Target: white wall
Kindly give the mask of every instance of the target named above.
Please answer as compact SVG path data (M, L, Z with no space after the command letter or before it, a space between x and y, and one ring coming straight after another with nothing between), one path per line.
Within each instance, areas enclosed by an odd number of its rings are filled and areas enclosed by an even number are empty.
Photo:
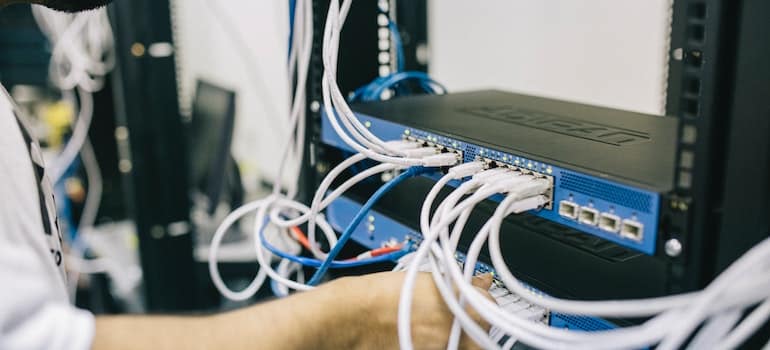
M492 87L659 114L663 106L667 43L669 0L540 0L536 1L508 0L467 1L463 0L429 0L429 50L431 57L431 73L453 91ZM281 142L287 128L288 96L285 68L288 18L287 1L219 0L173 0L183 101L189 101L197 77L238 90L237 120L233 151L244 171L244 183L252 186L260 176L274 181ZM246 46L242 48L224 29L213 9L220 9L229 23L240 32ZM254 60L244 59L242 49L247 50ZM293 172L288 172L286 179L293 179Z
M283 142L282 137L288 128L288 87L286 70L288 25L288 1L220 0L174 0L172 3L180 78L180 97L183 105L188 107L194 92L195 80L201 78L237 91L237 112L233 148L233 152L243 171L244 183L248 187L254 186L263 175L269 182L274 180ZM235 39L223 24L222 20L240 33L239 38ZM294 171L290 171L285 178L295 178Z
M536 1L508 0L464 1L458 0L429 0L429 44L431 74L453 91L493 87L533 94L658 114L663 113L669 24L669 0L540 0Z

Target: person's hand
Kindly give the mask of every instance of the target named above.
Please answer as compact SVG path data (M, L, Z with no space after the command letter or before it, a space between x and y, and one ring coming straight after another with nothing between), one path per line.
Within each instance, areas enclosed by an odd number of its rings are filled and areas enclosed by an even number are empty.
M292 294L288 297L225 313L199 317L169 316L97 316L93 344L93 349L255 349L398 349L397 315L401 289L405 274L401 272L386 272L362 276L337 279L310 291ZM429 274L421 273L416 280L412 311L412 335L415 349L442 349L446 347L451 327L453 316L445 305ZM491 275L473 280L475 286L486 293L491 283ZM460 344L463 349L479 348L464 334Z
M356 332L354 344L357 348L376 349L398 349L397 321L399 300L405 272L384 272L362 276L343 278L330 282L327 288L334 291L344 303L338 306L356 309L357 319L351 320L351 329L346 331ZM446 347L453 319L453 315L446 306L430 275L426 273L419 273L415 285L411 319L412 323L412 336L415 349L442 349ZM487 292L492 282L491 274L474 278L473 284L488 296ZM464 333L460 345L461 349L473 349L479 347ZM476 313L470 313L475 320L488 329L488 325L480 320Z

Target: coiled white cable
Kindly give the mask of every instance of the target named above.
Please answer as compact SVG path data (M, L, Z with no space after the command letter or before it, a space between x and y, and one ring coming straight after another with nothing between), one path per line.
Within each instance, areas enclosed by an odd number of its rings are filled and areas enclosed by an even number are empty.
M37 5L32 5L32 13L37 23L52 45L51 65L49 67L49 77L54 84L62 90L71 90L78 87L92 93L100 90L104 83L104 76L113 69L115 62L114 38L107 13L105 8L74 14L69 14L56 11Z
M48 166L47 174L52 182L56 183L77 156L87 136L93 114L93 98L91 94L101 89L104 83L104 76L113 69L115 62L114 42L112 30L105 8L76 14L67 14L51 10L39 5L32 5L32 13L41 30L45 34L52 46L52 53L49 69L49 79L61 91L74 106L78 105L78 116L73 128L72 136L61 152ZM78 102L74 103L73 91L77 91Z
M94 226L101 199L102 189L102 180L100 170L93 149L88 141L88 133L94 113L93 93L103 88L105 75L113 69L115 62L113 34L106 11L102 9L76 14L68 14L56 11L34 4L31 8L34 19L52 47L48 74L48 78L54 86L61 90L63 96L73 107L77 106L77 116L74 122L71 136L60 152L47 166L46 173L52 183L57 183L80 153L88 182L88 190L78 228L81 235ZM92 273L109 271L115 275L115 263L106 257L87 260L82 259L83 248L74 245L68 260L72 262L71 271L71 294L73 298L79 273Z

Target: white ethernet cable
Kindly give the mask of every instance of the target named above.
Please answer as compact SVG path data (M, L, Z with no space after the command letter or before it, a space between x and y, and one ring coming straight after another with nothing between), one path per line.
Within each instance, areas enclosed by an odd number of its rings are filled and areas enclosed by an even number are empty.
M547 202L548 199L538 194L546 192L550 184L547 180L530 178L528 182L520 183L519 187L511 190L508 196L520 200L511 204L506 210L507 215L513 213L517 213L538 208ZM444 252L455 252L466 223L473 209L469 208L462 212L462 213L455 223L451 235L447 236L448 232L444 229L440 230L439 239ZM478 247L471 246L466 256L465 271L465 281L470 283L472 277L475 270L476 262L481 248L479 244ZM454 349L458 347L461 334L460 324L459 320L454 320L448 347L450 349ZM460 297L460 304L465 305L464 298ZM488 224L482 228L482 231L488 229ZM452 261L446 260L449 255L444 255L444 261ZM477 237L483 235L480 232ZM478 242L474 239L474 243Z
M274 224L285 227L295 226L308 221L308 234L311 245L315 248L315 225L314 218L318 213L329 205L352 186L373 175L390 170L402 169L403 166L388 164L381 164L361 172L349 179L339 186L330 194L326 197L326 193L335 179L344 171L349 168L354 164L366 158L364 155L359 153L348 158L331 170L323 180L316 191L313 199L311 203L311 211L304 215L290 220L284 220L271 212L271 218ZM393 147L404 150L408 152L418 147L418 143L406 141L398 140L387 142ZM312 252L317 256L325 256L319 251ZM424 154L427 156L431 154Z
M266 223L267 211L270 205L284 206L303 214L309 212L311 209L301 203L283 198L272 196L268 200L268 204L261 207L257 212L253 230L255 237L254 241L257 258L262 270L266 272L274 281L287 286L292 289L299 290L308 290L314 288L313 286L295 282L282 277L270 266L264 255L262 241L257 236ZM440 154L438 155L428 155L422 159L428 159L422 162L430 164L436 163L436 166L450 165L457 161L455 154ZM324 221L322 221L323 216L317 215L318 225L324 230L327 230L333 233L333 229Z
M257 292L264 282L267 276L266 268L260 269L257 275L247 287L240 291L233 291L224 283L218 270L218 250L221 244L222 239L229 229L232 226L242 217L254 211L259 211L264 209L274 198L270 197L248 203L235 210L227 216L217 229L212 239L209 254L208 263L209 273L215 286L220 293L228 299L238 301L248 299ZM334 232L330 225L320 216L318 219L319 226L326 235L327 238L330 242L336 239ZM309 209L296 202L285 199L281 199L281 204L294 209L307 211ZM255 241L260 241L259 237L255 237ZM256 243L261 247L261 242ZM269 266L269 262L265 265Z
M312 5L310 0L299 0L297 4L297 9L293 25L295 29L294 44L291 51L288 70L289 76L293 78L295 63L298 67L295 93L290 110L290 126L282 152L282 157L278 170L278 175L273 188L273 194L280 193L285 161L292 147L296 157L301 161L303 149L306 107L305 91L311 51L313 31L312 26ZM223 236L232 225L243 216L270 204L271 197L248 203L235 210L220 224L213 237L209 253L209 272L213 282L222 295L231 300L244 300L254 295L265 281L267 274L260 270L250 285L240 292L235 292L229 289L221 278L217 267L218 263L217 253ZM295 196L298 186L296 182L288 187L286 195L291 198ZM220 9L214 8L218 14Z
M760 327L767 321L770 316L770 298L768 298L754 310L729 333L726 338L720 342L714 347L717 349L733 349L738 347Z
M453 327L453 332L449 344L449 348L456 348L459 343L459 323L463 326L473 339L480 343L489 341L487 335L464 313L463 305L456 300L447 280L443 279L440 271L437 267L438 262L443 261L443 267L454 263L454 256L446 260L441 255L440 249L434 242L431 247L433 250L433 255L430 260L434 267L432 271L436 285L441 291L446 303L452 308L458 318L458 325ZM511 211L518 212L534 209L539 207L547 202L547 198L540 195L535 195L534 197L526 198L526 190L518 190L514 187L510 189L517 193L510 196L514 198L525 198ZM438 232L443 235L447 233L446 228L448 224L436 228L431 227L431 236ZM491 188L485 193L483 186L474 196L487 197L489 193L494 192ZM454 205L449 198L444 204L443 212L446 213L447 209ZM547 191L547 184L540 186L540 192ZM447 220L439 219L438 214L434 221L439 221L447 223ZM524 186L528 182L519 181L517 186ZM473 208L469 207L463 210L464 214ZM455 213L449 221L453 220L456 215Z
M32 5L32 11L33 15L41 30L50 41L53 47L49 73L51 81L62 90L71 90L78 87L90 92L95 92L101 89L104 83L104 76L110 72L114 66L115 62L114 42L112 29L105 8L76 14L68 14L48 9L38 5Z
M555 334L553 337L562 338L556 343L542 343L538 345L547 348L558 348L562 347L573 348L577 347L582 348L602 348L601 343L597 344L597 342L603 342L605 348L614 348L623 343L623 337L630 335L633 330L627 328L613 331L610 332L616 335L612 337L602 336L595 336L591 334L581 333L576 334L567 332L563 330L556 330L540 325L533 324L528 321L527 325L531 325L534 327L542 327ZM655 333L660 334L661 330L665 330L665 326L670 325L670 322L678 315L670 313L660 318L654 323L650 323L640 327L641 331L637 333L646 334ZM531 344L538 343L537 338L533 339L525 334L522 340ZM751 288L756 288L763 285L762 283L755 283ZM453 259L453 255L446 255L446 261ZM445 265L444 268L452 268L453 264ZM430 194L425 203L432 201L431 200ZM595 342L591 343L585 343L593 339ZM754 324L751 324L744 329L748 329ZM565 339L572 343L564 343ZM611 342L606 342L611 339Z
M282 260L277 267L276 272L284 278L290 278L291 274L296 274L297 277L296 281L299 283L304 283L305 279L304 272L301 264L297 263L287 260ZM279 297L287 296L289 293L289 288L282 284L278 284L277 287L278 291L280 291Z
M251 212L257 210L267 203L265 198L247 203L236 209L228 215L218 227L213 236L209 249L208 264L209 274L217 290L225 297L230 300L239 301L245 300L253 296L260 288L264 282L267 276L266 272L261 268L255 277L246 288L240 291L233 291L226 285L219 272L218 267L218 250L224 236L232 225L233 225L241 218Z
M324 34L323 48L324 78L322 84L324 88L324 103L329 107L333 105L335 110L342 111L342 121L346 128L356 140L368 148L378 153L391 154L399 155L398 151L389 148L380 140L368 131L352 113L340 91L336 83L336 65L341 27L344 23L348 11L352 2L347 0L342 4L343 10L339 9L339 1L334 1L330 2ZM332 112L331 108L327 108L327 113Z
M407 269L399 302L398 325L400 348L405 349L412 349L411 332L411 308L413 297L412 293L416 282L417 273L423 260L429 252L437 235L431 229L429 222L430 210L440 190L451 180L457 180L475 174L483 169L484 164L480 162L475 162L460 165L449 169L449 173L438 180L427 195L422 207L420 218L421 230L423 235L422 240ZM482 180L476 178L462 184L445 199L443 203L455 203L465 194L475 189ZM477 192L458 206L464 209L476 204L488 196L483 193ZM478 331L472 335L475 341L484 342L483 337L478 336ZM499 173L498 169L492 172ZM457 317L462 317L459 313Z
M87 179L87 188L86 197L77 230L82 234L87 230L94 226L100 205L103 188L103 181L97 160L90 142L87 137L80 152ZM90 273L93 271L105 272L107 270L101 269L104 265L104 258L86 260L82 259L84 252L81 247L72 245L67 257L68 261L77 259L78 263L71 264L67 270L70 275L68 278L68 285L71 300L74 304L75 300L78 279L80 273Z
M306 290L312 287L303 284L288 280L271 268L269 259L265 255L261 240L258 235L265 222L269 208L280 208L280 211L273 210L271 223L280 227L296 226L305 222L311 218L315 219L330 244L336 244L336 236L334 231L321 215L307 215L312 209L300 203L280 195L272 195L266 198L248 203L232 212L217 229L212 240L209 256L209 272L213 282L222 295L231 300L244 300L254 295L264 282L267 276L292 289ZM236 292L231 290L225 285L217 268L217 253L222 239L229 228L242 217L257 210L254 226L254 242L261 269L252 282L243 290ZM346 160L327 175L316 193L316 201L319 205L317 210L321 210L348 189L365 178L366 174L362 173L346 182L326 198L322 197L334 180L338 176L348 167L365 158L361 155L355 155ZM423 161L427 163L436 163L435 159L444 159L442 164L437 162L437 166L450 164L455 161L454 155L445 154L424 157L433 160ZM300 217L296 219L285 220L277 216L287 209L301 213ZM391 164L385 164L366 170L370 173L399 167ZM397 147L408 148L413 147L401 141L397 141L392 143ZM435 156L445 156L439 158Z
M473 265L474 261L472 256L474 253L474 247L476 247L475 252L476 256L478 254L478 250L480 250L480 245L477 243L482 242L483 242L483 238L481 241L478 238L481 238L480 234L475 241L468 253L469 254L468 258L469 258L466 262L466 269L471 268ZM449 252L448 248L446 247L444 248L448 250L444 252L447 254L446 257L448 259L452 257ZM452 269L456 267L452 264L448 265L444 267L448 269L451 271ZM542 345L543 347L548 348L552 348L553 346ZM489 224L487 224L484 229L487 229L489 226ZM615 345L619 344L616 341ZM466 287L468 286L464 286L462 287ZM467 288L470 289L472 288Z
M87 183L87 192L86 197L78 225L78 230L83 230L94 226L100 205L103 188L103 181L100 170L99 165L90 140L87 137L80 152L82 161L85 171Z
M265 260L263 249L257 249L258 260L262 268L256 279L244 290L238 293L230 291L223 283L216 268L216 252L225 230L239 218L249 212L258 210L254 234L257 235L263 224L263 219L268 208L274 205L281 207L290 207L297 204L290 201L284 201L275 194L278 190L271 196L265 199L250 203L238 209L218 228L213 241L210 256L215 258L209 260L209 270L212 275L212 279L217 287L226 297L240 299L247 298L254 294L264 281L266 273L282 284L289 281L276 274ZM310 21L310 10L311 4L307 3L298 5L298 11L295 16L295 24L302 23L309 32L312 25ZM296 120L304 113L304 108L296 108L303 103L304 89L295 90L302 93L293 99L292 118L292 124L299 129ZM302 42L309 48L312 43L312 34L300 29L297 33L301 38L296 42ZM300 58L299 69L299 75L306 78L306 71L309 60L305 61ZM299 220L294 220L294 225L302 223L308 218L304 217ZM289 287L296 289L301 285L294 283L288 283ZM335 175L327 177L329 186L338 173ZM286 150L291 146L291 137L288 137ZM298 130L295 135L294 131L290 136L299 136L302 132ZM257 237L255 244L261 247L261 241ZM281 219L276 217L279 211L273 211L276 215L270 215L275 219ZM277 223L286 223L286 220L273 220ZM321 193L317 198L323 198L325 188ZM308 217L315 220L316 212ZM305 80L298 76L298 82ZM328 240L333 243L337 237ZM309 54L309 50L304 50L304 53ZM345 168L338 168L340 173ZM302 53L296 54L303 57ZM313 252L317 255L321 252ZM295 29L301 27L297 25Z
M322 200L319 202L314 198L310 211L306 214L300 217L308 219L308 239L313 249L312 252L317 258L324 259L326 254L317 249L315 217L318 215L319 211L325 208L350 188L356 184L376 174L400 168L399 166L390 164L380 164L355 175L336 188ZM283 208L278 207L274 207L270 214L271 221L280 226L284 226L285 221L279 216ZM336 242L328 242L332 245L336 243ZM323 187L319 187L321 190ZM323 195L326 193L320 193Z
M737 308L732 310L728 310L724 313L720 315L714 316L707 321L688 344L687 349L702 349L712 347L720 341L718 340L725 338L726 334L730 332L740 320L743 316L743 310Z
M480 246L476 243L480 240L476 240L472 246L471 250L469 250L468 255L466 262L466 278L468 275L468 268L472 268L474 262L476 258L472 255L478 255L478 250L480 250ZM513 196L509 196L502 202L498 208L498 211L502 211L509 212L517 210L509 207L509 205L513 203L516 199L514 194ZM524 333L521 337L527 343L546 348L557 348L559 347L552 344L548 344L540 343L529 338L527 333ZM474 296L465 290L468 285L459 284L458 286L463 296L467 297L471 302L475 300L471 298ZM521 319L514 319L514 324L519 323L523 323L522 326L539 326L531 322L527 320ZM459 274L459 268L454 265L446 265L445 268L451 273ZM450 247L448 245L443 247L445 256L444 254L445 259L450 256L453 258L453 253L449 249ZM558 333L560 332L564 333L564 330L557 329L553 329L545 326L539 325L542 327L544 327L551 331ZM490 307L499 308L497 305L492 303L485 299L483 300L489 303ZM480 313L481 315L489 320L489 316L484 315L480 309L476 308ZM585 333L580 333L580 335L584 335L589 338L592 335ZM482 230L483 231L489 229L489 222ZM462 276L455 275L455 278L462 278ZM519 334L514 334L517 332L511 332L507 332L519 336ZM492 323L493 325L500 326L498 323ZM477 247L478 249L474 251L472 247ZM524 209L527 209L525 205ZM492 319L493 322L496 320ZM543 200L542 198L539 200ZM481 241L483 242L483 238ZM478 292L476 292L479 296ZM463 325L464 327L467 325Z
M701 316L706 317L723 310L761 301L768 297L761 293L768 288L762 281L751 283L734 277L724 279L734 283L733 287L741 292L725 291L710 285L711 290L699 294L693 293L669 297L657 298L649 305L634 304L621 301L599 302L578 302L562 301L547 297L537 296L544 299L543 303L564 302L567 309L578 310L589 307L594 310L573 313L593 315L604 313L627 315L659 315L644 325L594 334L589 334L553 329L529 322L517 324L515 320L511 321L510 316L493 309L497 305L473 305L489 301L483 299L469 298L470 305L477 309L491 308L484 317L488 319L497 317L501 325L511 324L504 331L527 343L540 344L546 348L611 348L653 343L669 333L665 332L676 320L684 316L692 315L691 310L682 308L690 305L685 298L696 296L701 298L699 305L704 305L718 297L730 299L725 306L702 311L695 312L686 323L696 322ZM339 44L339 31L351 2L346 0L340 9L339 1L332 1L324 34L324 64L326 69L323 79L324 107L332 125L343 140L366 157L379 161L404 166L423 165L422 160L410 158L402 151L391 149L369 132L356 118L347 105L335 81L337 49ZM763 318L764 308L760 307L726 336L732 343L752 329L757 322ZM440 253L431 252L434 259L428 259L433 264L443 263L445 270L453 271L449 257L439 260ZM492 231L490 245L500 231L495 223L488 231ZM471 203L467 200L448 212L449 217L458 215L457 210L464 204ZM736 269L740 272L764 273L759 276L766 277L767 273L763 270ZM447 248L456 246L457 235L448 238ZM463 290L467 285L458 283L465 297L476 291ZM437 224L448 225L454 218L441 219ZM689 326L673 328L684 334ZM461 282L464 278L458 268L459 276L453 278ZM310 219L314 219L317 212L312 208ZM264 220L256 220L255 226L261 225ZM271 217L277 216L278 211L272 210ZM260 257L260 264L265 266L264 257ZM264 217L267 210L266 206L260 216ZM528 289L522 296L535 298L528 295ZM345 129L337 121L338 116ZM448 233L443 229L436 233ZM304 288L301 283L294 287ZM257 249L258 258L262 249ZM511 279L507 283L518 281Z
M392 152L383 147L376 147L375 141L368 139L364 128L357 124L354 116L347 115L345 110L344 99L341 99L341 93L334 96L329 96L330 90L335 88L335 86L328 86L330 80L335 80L325 76L324 88L325 98L325 107L327 110L327 117L334 118L335 116L331 110L332 106L329 102L333 102L333 107L342 112L339 116L353 138L359 141L366 138L366 142L360 143L369 146L362 150L360 144L350 145L355 149L361 151L364 155L380 161L392 161L397 164L406 165L410 165L419 164L403 157L393 156L401 154L398 152ZM569 331L548 329L544 327L550 331L554 331L555 335L549 335L550 339L535 332L532 336L527 336L526 331L523 337L517 337L526 342L532 342L540 340L548 341L543 346L550 348L565 348L574 345L580 348L586 348L597 344L587 341L594 338L597 342L600 338L607 340L612 339L613 343L604 347L616 347L620 344L627 344L629 343L617 342L621 338L595 337L589 334L585 334L579 335ZM681 316L679 312L668 311L656 318L657 323L643 325L645 326L638 327L647 333L644 334L655 333L663 326L670 325L672 321ZM662 305L658 302L656 307L662 312L676 306L676 302L682 299L681 296L664 299ZM339 31L332 36L325 35L325 52L330 52L336 59L336 48L327 46L326 42L334 41L329 38L334 38L338 39ZM640 312L648 314L654 314L655 312L650 313L650 306L643 307L635 306L621 311L627 313ZM349 7L349 1L347 7L343 3L343 9L334 12L334 3L329 12L336 13L339 17L344 19L344 14ZM327 73L332 73L335 71L330 68L330 56L325 55L325 63L327 67ZM352 139L343 130L341 136L347 143L351 143ZM625 334L633 334L626 330L622 329L613 332L618 335ZM333 120L331 121L338 133L341 131L340 125ZM734 300L731 304L738 304L746 302L746 300ZM761 294L755 293L754 300L760 300ZM740 329L750 329L751 323ZM376 149L388 151L383 153L375 152ZM520 331L525 328L514 329L514 333ZM744 283L744 289L752 285ZM755 283L753 287L761 286L761 283ZM579 336L588 338L578 340ZM540 327L544 326L535 325L535 328ZM534 329L543 333L543 330ZM651 327L656 324L658 328ZM756 315L755 319L761 318ZM328 18L334 18L333 15ZM715 292L714 295L720 295ZM326 27L329 28L328 22ZM510 332L510 326L508 331Z
M335 129L341 136L345 142L355 149L376 160L387 162L391 161L406 165L409 161L399 157L390 157L384 154L378 154L372 150L377 148L371 146L376 140L369 139L361 141L366 138L365 129L356 124L355 116L346 113L344 101L341 101L341 94L330 95L336 86L329 86L334 79L332 66L332 60L336 58L335 38L338 43L338 25L339 18L344 18L344 13L349 2L345 2L341 11L338 2L330 6L330 16L326 16L331 23L327 21L327 31L324 36L325 50L324 62L327 68L327 73L324 77L324 93L327 115ZM635 314L648 315L663 312L655 322L650 322L638 328L648 334L658 332L662 327L670 324L679 314L669 310L673 309L680 304L684 305L685 299L693 295L690 293L676 296L657 298L650 305L632 304L619 304L619 309L615 311L608 310L616 303L624 303L619 301L601 302L592 305L576 302L568 306L579 309L583 307L599 307L598 312L617 313L631 315ZM554 337L556 342L546 343L545 347L551 348L568 347L574 344L584 347L589 347L587 342L577 343L572 340L563 340L573 336L579 336L573 332L560 330ZM353 140L341 130L329 105L332 100L337 110L342 112L339 116L353 138L369 147L365 149L360 144L353 144ZM738 304L761 300L761 293L753 293L753 299L744 297L744 299L732 301L733 304ZM627 328L611 332L618 335L625 334L631 334ZM597 310L591 310L581 314L595 315ZM619 344L628 344L615 342L605 347L615 347ZM581 334L592 339L602 339L591 335ZM623 340L618 337L613 338L604 337L603 339ZM761 283L755 283L754 287L761 286ZM744 284L745 289L752 284ZM335 20L335 14L339 16ZM328 33L329 29L333 33ZM389 154L399 154L393 152Z
M111 71L115 63L115 56L112 30L106 11L102 9L78 14L67 14L51 10L34 4L31 8L35 21L52 46L52 51L48 74L50 81L61 90L63 98L69 101L73 108L77 107L77 116L72 128L72 135L59 154L50 163L46 170L49 179L54 183L58 182L80 152L88 183L87 194L80 221L77 225L78 231L82 234L94 225L100 204L102 192L102 177L93 149L88 139L88 132L93 116L94 110L92 93L101 89L104 84L104 76ZM71 297L74 301L76 284L80 273L116 272L115 262L105 257L83 260L84 248L74 245L66 258L72 264L69 288Z
M294 81L294 73L297 72L295 89L291 101L289 120L289 129L286 136L286 141L281 150L281 159L278 167L278 171L273 188L273 194L281 193L282 187L282 182L288 156L290 152L298 162L302 161L304 150L306 106L305 90L312 49L313 28L312 23L312 3L308 0L297 0L294 21L291 25L294 29L287 70L289 81ZM232 26L226 23L225 12L211 1L203 1L214 11L224 28L232 34L238 33ZM299 184L295 181L286 185L286 196L292 199L296 196ZM243 56L248 60L248 55ZM257 84L260 89L262 84ZM250 65L254 62L246 62Z
M420 159L404 157L404 152L390 147L369 132L366 127L362 125L350 108L336 83L336 61L340 30L352 1L348 0L344 1L340 10L339 1L335 0L330 3L324 34L323 56L325 69L322 81L322 89L326 114L332 126L343 141L358 152L365 154L369 158L386 163L393 163L408 166L422 165L428 167ZM344 130L337 119L338 115L345 128Z
M298 162L302 162L304 151L304 144L306 124L305 120L306 114L306 86L312 50L313 26L312 0L298 0L296 6L294 28L294 43L292 47L292 52L296 51L298 62L296 85L290 111L290 131L282 155L275 184L273 190L273 194L279 193L281 189L280 185L283 180L283 175L290 150L293 150L294 157ZM296 181L287 190L287 198L294 198L298 190L298 185ZM290 58L290 80L292 77L293 65Z
M548 199L538 194L546 192L550 185L547 180L535 178L529 175L522 175L518 173L509 171L489 176L483 173L473 177L479 181L486 181L486 185L482 186L474 196L485 197L495 193L504 193L508 192L510 197L521 201L514 204L510 212L519 212L534 209L546 203ZM460 324L459 320L453 324L448 348L455 348L459 345L460 329ZM448 197L442 204L443 208L438 209L439 214L434 217L433 222L441 221L441 217L447 213L456 204ZM454 227L453 232L461 232L473 207L468 207L461 214ZM451 241L447 239L442 240L442 245L445 249L454 251L460 234L456 234ZM433 224L429 230L439 232L442 237L447 235L446 226L435 228ZM454 258L447 260L442 258L446 263L453 262ZM440 258L437 254L433 257ZM435 269L433 273L439 273ZM451 292L446 295L453 295ZM461 299L460 304L464 304Z
M78 117L74 125L72 136L62 151L48 166L47 173L52 182L57 182L77 156L87 136L93 113L93 100L92 93L101 89L104 83L104 76L113 69L115 61L113 34L106 11L102 9L76 14L65 14L36 5L32 5L32 13L41 30L46 36L53 47L49 72L49 80L63 92L74 105L78 105ZM71 91L77 91L79 103L75 103Z
M484 233L488 231L490 224L488 221L479 233L467 253L465 263L465 273L464 277L466 281L470 281L478 254L485 238ZM513 196L509 196L506 201L502 202L498 208L498 211L503 210L507 213L515 212L521 210L526 210L533 207L531 205L537 203L531 203L530 205L524 204L518 208L511 208L509 205L516 200ZM448 265L447 269L449 273L454 273L453 279L459 280L463 278L460 274L459 269L454 265ZM453 250L450 245L442 245L444 258L453 257ZM536 325L527 320L514 318L513 322L503 321L497 321L500 323L512 323L523 322L523 326ZM563 330L554 329L546 327L549 331L559 332L563 332ZM543 344L536 345L546 348L552 348L554 347ZM469 294L461 294L468 298L473 296ZM498 308L496 304L489 303L496 309ZM591 336L587 333L578 333L582 335ZM483 317L488 318L489 317L480 312ZM531 198L524 201L538 200ZM465 292L465 288L461 288L461 292ZM444 241L449 240L445 237L442 237ZM542 197L539 201L545 200ZM466 287L464 284L459 287ZM534 343L532 340L530 344ZM527 338L525 333L525 339Z
M385 149L376 144L367 141L367 137L377 140L379 144L386 145L373 135L353 116L353 123L343 118L343 122L351 133L360 141L366 144L369 148L363 148L349 138L334 119L332 123L338 126L334 129L355 149L361 151L365 155L376 160L388 160L400 165L412 165L433 166L452 165L458 161L454 157L450 160L447 155L435 155L426 157L410 158L383 156L376 152L370 151L369 147L385 151ZM330 13L325 30L324 51L327 58L326 52L336 57L336 53L339 40L339 30L332 30L338 20L343 20L349 10L351 2L347 0L340 11L338 3L330 5ZM275 273L269 265L265 263L264 255L261 248L257 248L258 261L267 274L278 281L293 288L303 288L302 285L288 281ZM265 202L252 207L258 210L254 233L257 234L261 228L267 207L273 205L279 198L275 195L267 198ZM349 109L335 82L332 88L336 94L334 106L338 109ZM328 92L330 87L324 84L325 98L325 107L329 113L333 114L332 105ZM326 70L325 76L337 70L330 64L325 64ZM397 154L407 152L394 147L387 151ZM272 219L278 223L282 222L276 220L279 212L274 210L271 214ZM260 239L255 239L255 246L261 246ZM310 216L309 220L315 220L315 211ZM336 45L332 38L329 33L336 37ZM326 58L324 63L331 63ZM313 252L318 256L321 252ZM365 134L360 137L359 132ZM317 194L316 198L323 198Z
M246 214L273 206L271 214L271 223L283 228L302 224L311 218L317 221L325 235L328 242L332 245L336 244L336 236L333 230L318 212L327 206L348 189L365 178L366 174L373 173L372 168L348 180L325 198L326 192L336 177L358 161L365 159L363 155L358 154L350 157L332 170L324 179L316 192L314 201L318 205L313 211L302 204L279 195L272 196L245 204L228 215L217 229L213 237L209 254L209 272L213 282L222 295L231 300L243 300L247 299L255 294L267 277L267 270L272 268L267 264L261 264L262 268L250 285L242 291L236 292L229 289L224 283L217 268L217 255L219 246L224 235L231 226ZM303 213L298 218L285 220L278 215L288 209ZM413 143L401 141L392 141L392 146L407 149L417 147ZM398 166L383 164L373 171L396 168ZM255 225L264 223L265 214L261 213L255 220ZM272 273L271 277L275 276L277 281L283 285L286 280L276 273ZM261 226L255 228L255 244L261 245L261 241L257 235ZM258 252L258 257L262 255L261 261L267 261L263 252ZM298 284L289 285L294 289ZM321 256L326 256L321 251Z
M308 238L312 247L316 248L315 221L315 216L348 189L364 179L370 176L380 172L398 168L398 166L384 164L368 169L348 180L341 185L325 198L327 190L330 188L334 180L346 170L356 163L366 159L365 155L359 153L349 157L332 169L322 181L315 193L314 197L311 203L311 208L310 212L290 220L285 220L279 217L278 212L274 210L271 214L271 219L273 223L279 226L284 227L296 226L308 222ZM388 142L394 147L406 150L412 149L418 147L417 143L399 140ZM326 255L316 249L313 250L314 255L319 258Z
M553 348L614 348L630 346L628 342L624 342L626 336L631 334L629 328L610 331L606 332L617 334L618 337L609 338L595 333L573 332L565 332L564 330L554 329L542 325L526 322L521 325L531 328L523 332L518 330L508 333L518 333L517 336L521 335L523 341L532 345L548 349ZM489 307L498 307L482 297L470 285L459 284L458 286L462 294L467 297L475 292L480 299L469 297L469 301L481 301L490 304ZM556 343L540 343L537 338L530 340L532 334L537 334L539 331L549 333L553 333L553 337L560 340ZM660 332L661 326L668 326L681 315L669 313L657 321L657 331ZM584 337L584 341L591 340L596 340L593 344L569 342L578 340ZM455 269L460 270L455 266L450 264L443 266L451 273ZM647 324L639 328L656 330L653 324ZM757 286L763 283L758 283L741 290L756 290ZM499 324L492 322L493 325L504 326L510 324L509 319ZM485 317L486 317L478 307L474 307ZM637 344L636 347L646 346ZM738 288L734 284L732 288ZM503 207L502 203L498 210ZM466 265L470 262L466 260Z
M69 141L65 145L61 152L55 157L47 167L46 171L49 178L52 183L58 182L77 156L84 144L87 138L94 111L93 96L90 92L80 88L76 88L78 98L76 99L73 93L69 90L65 90L61 93L73 106L77 106L78 114L77 118L72 129L72 134Z

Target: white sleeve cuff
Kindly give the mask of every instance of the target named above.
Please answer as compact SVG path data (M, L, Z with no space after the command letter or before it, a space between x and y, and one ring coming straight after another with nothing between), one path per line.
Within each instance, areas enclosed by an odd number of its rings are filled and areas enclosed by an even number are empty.
M15 320L6 320L6 328L0 338L0 348L5 349L60 349L87 350L91 348L95 330L95 318L90 312L78 309L66 303L48 303L25 317Z

